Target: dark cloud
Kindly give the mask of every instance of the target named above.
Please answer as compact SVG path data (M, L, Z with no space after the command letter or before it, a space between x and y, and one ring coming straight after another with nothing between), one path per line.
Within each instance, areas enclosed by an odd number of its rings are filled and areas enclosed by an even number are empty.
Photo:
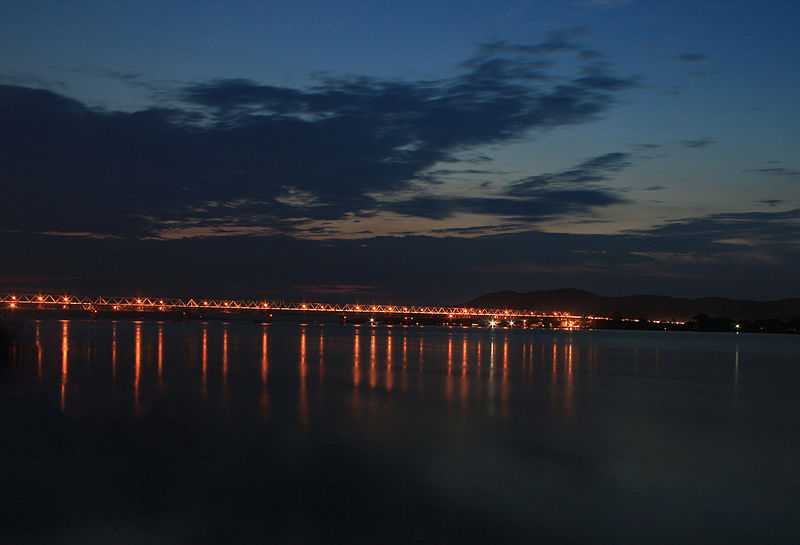
M693 52L687 52L679 55L675 57L678 61L686 63L701 63L706 61L707 57L705 54Z
M598 60L606 57L600 52L596 50L590 49L583 49L578 52L579 58L585 60Z
M682 140L681 143L684 147L696 149L704 148L709 146L717 142L711 138L700 138L698 139L692 139Z
M439 176L462 175L476 175L499 174L503 174L503 172L494 170L478 169L439 169L437 170L430 171L430 173Z
M649 186L644 188L645 191L660 191L666 189L666 186L660 185L652 185L654 186Z
M760 204L763 204L772 207L774 207L784 203L785 201L781 199L763 199L765 200L756 201Z
M605 188L594 186L594 183L608 180L611 175L630 166L628 153L614 152L587 159L574 167L560 172L531 176L511 183L499 195L488 197L453 197L417 196L406 200L384 204L382 208L399 214L437 219L444 219L459 213L476 214L500 217L508 221L535 223L566 214L576 215L588 213L595 207L603 207L628 202L617 193Z
M431 170L417 176L418 180L431 184L442 184L449 180L458 180L466 178L470 178L476 176L495 176L505 174L505 172L497 170L466 168L460 169L439 169Z
M633 2L633 0L586 0L586 4L592 6L607 8L619 7L622 6L627 5Z
M616 78L608 68L590 67L571 78L552 78L546 72L548 64L530 58L578 48L573 42L579 31L553 33L540 43L518 51L508 45L485 46L459 75L435 81L394 81L357 77L319 79L313 87L302 89L265 85L247 79L225 79L184 85L157 107L131 113L96 110L53 92L13 86L0 86L0 182L6 190L0 206L0 229L18 229L30 232L89 233L98 236L148 237L165 230L214 235L293 233L307 221L367 216L383 208L373 195L413 189L418 182L437 183L444 176L434 168L438 162L484 162L486 158L471 151L475 147L517 140L533 131L588 122L609 109L618 92L635 84L630 78ZM602 203L616 201L610 195L585 192L537 195L547 207L545 214L569 211L590 202ZM513 215L533 216L515 201L486 204L464 200L456 208L509 210ZM102 76L138 83L139 74L104 70ZM578 200L557 205L556 198L574 198ZM424 217L437 215L421 207Z
M21 72L15 72L11 73L0 73L0 84L31 87L36 88L63 91L67 89L66 82L59 80L53 80L33 74Z
M664 239L673 244L683 244L684 248L700 245L704 248L714 245L723 245L727 247L732 245L749 246L766 250L777 247L782 247L795 253L800 251L797 241L800 241L800 208L781 212L755 212L721 213L699 218L691 218L669 222L664 225L639 233L651 237L658 237L662 248Z
M605 188L593 186L594 183L608 180L610 176L630 166L629 153L613 152L590 158L572 168L560 172L532 176L513 182L499 195L487 197L463 197L419 195L404 200L382 203L381 209L404 215L441 220L460 213L501 217L509 221L535 223L566 214L581 214L589 212L595 207L603 207L626 202L618 193Z
M631 165L629 154L621 152L612 152L588 159L570 169L554 173L544 174L527 177L512 183L508 190L508 194L514 196L525 196L537 193L544 187L559 184L584 184L605 181L609 179L611 175L620 172Z
M89 66L80 66L72 69L72 73L109 80L134 88L144 90L146 94L156 100L166 97L170 94L169 89L175 86L181 86L181 83L173 81L154 81L147 79L143 73L139 72L105 67Z
M512 232L520 230L529 230L530 226L528 223L505 223L500 225L485 225L466 227L437 228L431 230L431 234L464 235L483 236L492 235L505 232Z
M575 27L567 29L563 29L550 32L543 41L533 44L519 44L502 41L489 42L481 45L476 59L480 59L497 54L515 54L539 56L557 53L578 51L584 59L600 57L598 52L582 47L576 39L585 36L588 31L585 27Z
M604 61L591 63L582 69L583 76L577 79L582 84L591 88L609 91L619 91L639 84L639 77L620 78L614 75L608 63Z
M110 68L86 67L80 67L73 69L73 72L106 78L130 84L135 84L142 81L143 74L138 72L119 70Z
M573 235L532 231L509 233L501 229L524 229L528 222L513 226L466 228L462 231L440 232L436 236L374 237L367 240L307 240L278 235L255 238L242 236L167 241L125 239L112 241L77 238L66 239L0 231L0 242L9 254L18 258L5 261L3 275L7 285L23 291L45 288L128 294L145 293L172 295L235 295L294 298L303 296L308 287L336 284L375 287L368 295L354 297L360 301L391 301L459 303L485 292L501 289L529 290L573 286L608 293L680 293L690 295L733 295L740 297L779 297L796 291L796 271L800 269L800 210L721 214L686 219L655 228L610 235Z
M381 204L382 209L409 216L437 219L444 219L459 213L478 214L503 217L515 221L539 222L559 215L589 212L590 208L608 206L625 202L619 195L604 189L582 189L540 189L526 193L525 198L503 197L455 197L419 196L406 200Z
M752 169L745 172L753 172L754 173L780 177L795 177L800 176L800 170L790 168L778 167L769 167L765 168Z

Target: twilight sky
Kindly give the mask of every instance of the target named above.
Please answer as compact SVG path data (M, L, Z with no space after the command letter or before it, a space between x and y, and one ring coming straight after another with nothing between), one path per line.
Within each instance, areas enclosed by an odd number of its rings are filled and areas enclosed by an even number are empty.
M9 0L0 23L0 237L7 259L0 271L0 286L15 290L60 289L92 292L224 295L456 303L490 290L577 287L608 294L648 293L769 298L800 295L800 116L797 112L800 5L793 1L558 0L490 2L484 0L380 2L319 1L181 2L25 2Z

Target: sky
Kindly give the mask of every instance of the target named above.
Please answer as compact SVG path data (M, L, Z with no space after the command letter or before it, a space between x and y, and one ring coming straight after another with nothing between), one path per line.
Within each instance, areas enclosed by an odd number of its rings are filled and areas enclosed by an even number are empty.
M800 7L796 2L629 0L330 2L20 2L9 0L0 23L0 237L5 253L0 285L16 291L63 290L108 294L219 295L324 300L461 303L488 291L580 288L610 295L642 293L767 299L800 295L800 117L795 106L800 74L795 68Z

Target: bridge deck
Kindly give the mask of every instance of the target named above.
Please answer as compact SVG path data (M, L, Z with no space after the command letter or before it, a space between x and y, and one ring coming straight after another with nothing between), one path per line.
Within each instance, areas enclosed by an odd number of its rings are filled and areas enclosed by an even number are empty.
M517 319L608 320L608 317L576 315L566 312L545 312L508 308L486 308L439 306L418 306L375 304L336 304L313 302L291 302L245 299L218 299L84 296L45 294L0 294L0 305L6 308L47 308L150 312L209 310L221 311L306 312L349 314L413 315L440 316L451 318L470 318Z

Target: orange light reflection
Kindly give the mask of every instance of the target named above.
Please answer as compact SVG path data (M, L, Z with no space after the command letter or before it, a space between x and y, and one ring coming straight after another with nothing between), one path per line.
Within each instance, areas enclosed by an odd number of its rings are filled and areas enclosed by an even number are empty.
M139 397L140 391L141 365L141 323L137 322L135 324L134 368L134 409L136 414L138 414L140 409L140 401Z
M390 333L387 337L386 362L386 367L385 386L387 391L392 391L394 382L393 366L392 343L392 337Z
M65 411L66 401L66 390L69 372L69 320L62 320L61 365L60 399L60 407L62 411Z
M358 329L355 329L353 345L353 385L357 388L360 384L361 379L360 366L360 342Z
M207 324L203 324L202 329L202 338L201 361L201 378L202 394L205 399L207 399L208 395L207 372L208 368L208 335Z
M370 346L370 358L369 381L369 387L374 388L377 384L376 354L376 341L375 332L374 328L371 329Z
M36 320L35 343L37 362L37 377L40 381L42 377L43 356L40 333L40 322Z
M300 340L299 373L300 384L299 387L299 414L301 422L305 428L308 424L308 404L306 388L307 369L306 354L306 331L305 327L301 327Z
M159 384L163 386L164 353L163 334L163 324L158 324L157 339L157 368Z
M112 370L112 385L116 383L117 367L117 324L114 320L112 323L112 344L111 348Z
M320 383L324 382L324 348L325 340L323 331L320 328L319 341L319 379Z
M263 416L266 415L268 408L268 396L266 387L268 379L268 369L269 365L268 358L268 337L267 328L265 325L262 329L261 348L261 356L260 375L262 388L259 403L260 408Z
M223 397L223 403L227 403L228 393L228 382L229 360L229 352L228 348L229 332L227 324L223 328L222 351L222 375Z

